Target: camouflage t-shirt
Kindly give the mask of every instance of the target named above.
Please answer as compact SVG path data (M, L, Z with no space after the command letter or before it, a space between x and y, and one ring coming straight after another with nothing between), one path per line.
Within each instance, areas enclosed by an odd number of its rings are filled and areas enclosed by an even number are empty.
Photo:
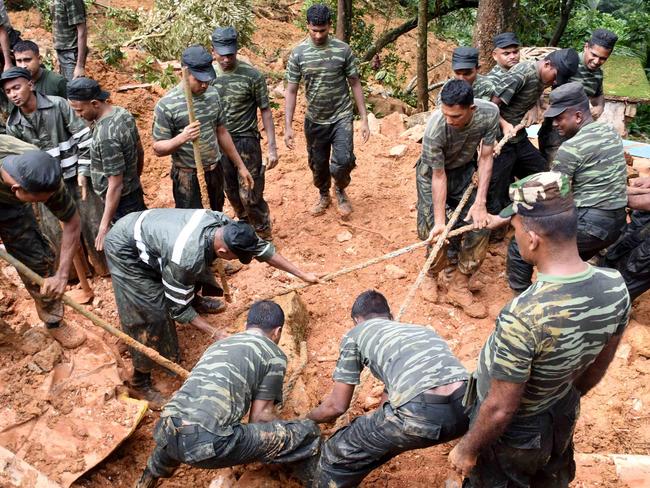
M617 270L589 266L586 271L570 276L554 276L538 273L537 282L505 306L496 320L496 328L487 340L480 354L476 373L479 399L484 401L488 393L491 379L516 383L527 383L517 415L530 416L543 412L565 395L573 383L595 359L612 335L622 333L627 324L630 310L630 299L625 283Z
M477 149L481 139L486 146L494 144L498 135L499 127L499 108L493 103L475 98L474 102L476 106L472 119L466 127L460 130L452 127L446 123L444 115L440 109L434 111L428 122L423 138L421 160L424 164L434 169L444 168L448 170L462 167L476 159Z
M589 69L584 63L584 53L580 53L579 56L578 72L569 80L572 82L580 82L589 98L597 97L603 94L603 73L600 67L593 71Z
M497 64L485 75L494 83L495 87L500 83L504 76L508 71L501 67L501 66Z
M496 85L495 94L503 103L500 107L501 117L514 126L520 123L528 111L535 106L545 88L539 76L536 61L526 61L517 64L506 73L503 76L500 82ZM510 140L510 143L515 143L523 140L526 136L526 132L523 128L517 135Z
M282 388L287 362L286 356L280 348L268 338L246 331L216 342L208 348L191 372L189 377L164 408L161 416L171 416L181 418L191 424L196 424L217 435L228 435L232 433L232 426L237 425L250 409L253 400L272 400L277 403L282 402Z
M474 95L474 98L489 101L491 101L494 94L495 89L495 85L489 77L479 74L474 82L472 86ZM441 98L442 88L438 93L436 101L436 106L440 106L442 102L441 103Z
M374 318L357 325L344 335L340 347L340 353L333 376L335 382L356 385L360 383L360 375L364 367L369 367L372 374L384 383L391 406L399 407L428 389L466 379L468 376L466 370L453 354L444 340L429 327L402 323L380 318Z
M51 7L52 11L52 28L54 40L53 46L57 50L66 50L77 49L77 25L81 24L86 22L86 12L84 0L54 0Z
M596 122L592 122L582 127L576 135L561 144L551 165L550 170L564 173L570 178L575 201L577 207L596 208L604 210L620 209L627 205L627 171L622 140L616 131L608 125Z
M194 108L196 117L201 123L200 145L203 167L213 166L219 162L221 155L216 134L217 126L226 124L226 119L220 98L216 88L210 86L202 95L193 95ZM189 123L189 116L182 84L179 84L168 92L155 106L152 135L155 141L171 139L180 133ZM192 142L187 142L172 154L172 162L174 166L186 168L196 168Z
M121 196L125 196L140 188L140 181L137 170L138 157L137 149L140 138L134 117L122 107L113 107L112 111L96 122L93 132L93 139L90 147L91 163L91 175L94 191L103 198L108 188L108 176L123 175L123 184Z
M286 71L286 81L297 84L304 78L307 103L307 109L306 118L315 123L322 124L331 124L343 118L352 116L352 105L349 86L347 78L359 77L356 60L350 47L345 43L333 37L330 37L324 46L316 46L309 37L293 49L288 61Z
M268 91L265 78L258 70L246 63L238 61L236 67L230 71L224 71L218 64L214 65L217 77L211 84L217 89L225 112L226 126L230 134L238 136L251 135L257 136L259 133L258 128L257 109L265 109L269 107Z

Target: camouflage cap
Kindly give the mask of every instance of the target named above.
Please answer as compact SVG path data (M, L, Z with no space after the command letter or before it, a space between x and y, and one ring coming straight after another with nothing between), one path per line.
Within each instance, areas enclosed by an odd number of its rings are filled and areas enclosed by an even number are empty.
M523 216L536 216L541 217L559 214L574 207L574 202L569 178L565 174L558 172L541 172L526 177L510 185L509 195L513 203L501 211L499 215L503 218L510 217L515 214L519 214Z

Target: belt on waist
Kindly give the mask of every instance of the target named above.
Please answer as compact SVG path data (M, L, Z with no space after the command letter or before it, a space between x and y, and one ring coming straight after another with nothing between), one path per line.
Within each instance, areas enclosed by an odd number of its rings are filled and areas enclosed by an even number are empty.
M184 167L174 166L173 168L180 172L189 173L196 173L196 168L188 168ZM216 162L211 164L206 166L207 165L203 165L204 171L211 171L215 169L218 163L217 164Z
M463 397L466 389L466 381L465 383L452 393L453 394L443 396L424 392L418 395L409 401L413 402L429 404L445 404L450 403Z

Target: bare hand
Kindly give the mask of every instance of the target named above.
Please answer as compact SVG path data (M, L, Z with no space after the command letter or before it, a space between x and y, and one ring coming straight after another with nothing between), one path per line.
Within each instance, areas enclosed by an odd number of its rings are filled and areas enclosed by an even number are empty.
M468 213L468 217L474 225L474 229L481 229L488 225L489 222L488 215L485 204L480 204L476 202L470 207Z
M87 187L88 189L87 180L87 176L84 175L79 173L77 176L77 181L78 185L81 189L81 197L82 201L85 201L87 197Z
M368 121L367 119L361 122L361 133L363 142L366 143L369 139L370 135L370 131Z
M442 234L445 229L446 226L443 224L435 224L426 240L426 242L431 243L440 235Z
M278 154L277 153L277 149L273 148L269 149L268 161L266 165L266 169L268 170L272 169L278 164L279 160Z
M631 187L639 188L643 188L650 189L650 177L639 177L632 179L630 183Z
M184 128L182 132L185 142L190 142L196 140L200 135L200 125L201 125L200 121L196 120Z
M514 126L508 122L507 121L503 121L502 126L502 130L504 137L509 135L513 133L514 131Z
M287 127L285 131L284 137L284 141L287 148L293 150L295 146L294 136L294 132L292 128L291 127Z
M108 227L104 227L100 225L97 236L95 242L95 247L97 251L103 251L104 247L104 243L105 237L108 231Z
M254 181L250 173L246 167L242 165L239 169L240 182L249 192L253 190L254 185Z
M455 471L464 477L469 477L471 470L475 467L477 460L477 456L468 454L463 451L460 444L457 444L452 450L449 455L449 460L452 467Z
M316 284L316 283L320 283L321 281L318 275L314 273L304 273L302 277L302 280L309 283Z
M53 276L45 279L41 287L41 292L42 294L55 299L59 299L65 291L68 279L66 277L56 274Z
M594 119L598 119L602 114L604 110L604 106L600 105L595 106L591 107L591 112L592 116Z
M85 68L80 66L76 66L73 73L73 78L85 77Z
M488 223L486 227L487 229L492 230L503 226L509 224L511 218L503 218L497 215L488 214Z

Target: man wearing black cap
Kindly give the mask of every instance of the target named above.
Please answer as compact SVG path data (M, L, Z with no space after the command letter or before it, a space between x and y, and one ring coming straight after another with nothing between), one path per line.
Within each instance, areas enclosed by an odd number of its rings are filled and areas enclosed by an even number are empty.
M605 29L596 29L589 40L584 45L583 52L579 54L579 62L577 71L570 81L579 82L583 87L586 94L590 98L592 116L597 120L603 112L605 103L603 91L603 73L601 67L607 60L611 54L618 38L613 32ZM539 131L538 138L540 150L550 163L553 159L559 147L567 139L558 134L557 130L553 128L551 120L547 118Z
M260 237L268 240L272 238L271 222L269 208L263 196L265 181L264 172L275 167L278 161L275 132L265 78L259 71L249 64L237 59L237 31L232 27L218 27L212 35L213 56L217 62L215 69L217 76L211 83L218 91L225 111L226 127L232 138L238 153L254 179L253 191L240 187L238 175L235 164L224 154L221 161L224 173L225 187L226 194L239 219L245 220L253 226ZM257 108L259 108L265 131L267 135L269 156L268 164L263 165L257 118Z
M77 117L66 100L56 96L45 95L34 91L30 72L24 68L15 67L2 73L0 77L5 92L14 106L7 121L7 133L32 144L56 158L60 163L64 180L69 192L75 200L81 216L83 245L97 275L105 275L107 271L105 259L102 253L95 249L94 242L97 235L103 209L102 201L90 188L85 177L90 175L90 145L92 136L89 128L81 118ZM61 238L59 222L49 211L44 211L41 220L41 226L48 237L58 244Z
M495 86L490 77L478 74L479 64L479 53L478 49L471 47L457 47L452 54L452 69L455 79L466 81L472 87L474 98L491 101L495 90ZM440 98L441 90L436 101L437 107L441 103Z
M60 297L65 291L73 257L77 249L80 231L80 219L73 200L61 178L61 169L56 159L32 146L6 135L2 136L0 168L0 236L7 252L46 279L42 287L37 286L19 272L22 281L35 302L37 312L46 329L64 348L76 348L84 342L85 334L82 330L63 321L63 305ZM31 206L32 202L42 202L62 223L63 229L59 267L55 269L55 256L49 240L41 233Z
M555 83L561 84L567 81L577 70L578 56L574 49L562 49L548 54L544 59L521 62L505 73L496 87L495 95L492 100L500 107L500 126L503 135L511 134L516 126L522 122L527 112L536 105L544 90ZM505 145L494 161L492 177L489 192L488 210L491 214L495 214L508 204L508 186L515 178L522 178L530 174L547 170L547 163L544 158L528 139L526 131L523 127Z
M538 269L537 282L505 306L496 320L496 327L481 350L475 372L470 380L465 404L472 407L469 431L451 451L449 459L456 471L466 477L462 487L521 487L566 488L575 476L573 436L580 409L580 398L599 383L613 358L629 319L630 299L621 275L616 270L594 267L580 259L577 244L577 216L567 175L556 172L543 172L519 180L510 187L511 204L500 216L512 220L516 240L526 261Z
M565 140L559 148L551 165L551 170L565 174L570 181L578 213L577 236L577 246L582 259L588 260L617 240L626 222L627 186L627 172L622 141L619 135L611 126L594 121L590 111L589 100L581 84L577 82L570 82L552 90L550 97L550 105L545 115ZM514 238L508 248L507 271L508 281L515 293L520 293L530 286L534 268L524 260Z
M125 108L112 106L108 101L110 94L102 89L96 81L85 77L73 79L68 85L67 90L70 105L78 116L87 121L92 129L92 142L90 146L91 163L90 168L93 189L105 201L104 210L95 242L96 250L103 250L104 239L112 222L132 212L146 210L140 178L144 161L144 152L134 117Z
M492 54L496 64L488 74L487 76L492 80L495 85L501 81L503 75L520 62L520 43L514 33L510 32L505 32L494 36L493 41L494 48Z
M251 176L238 153L226 126L226 116L217 90L209 84L216 76L212 63L212 57L203 47L196 45L188 48L182 53L181 64L189 69L189 80L194 106L196 121L190 124L188 110L182 83L176 86L157 102L155 109L152 135L154 140L153 147L154 153L160 157L171 155L172 163L171 176L173 183L173 192L176 208L201 208L202 204L193 151L192 141L199 139L203 166L209 195L210 205L213 210L222 211L224 203L223 172L220 162L222 149L235 166L246 188L252 189L254 184Z
M174 321L190 324L214 337L224 337L224 333L215 329L197 313L193 303L201 276L208 274L215 259L238 260L247 265L253 258L290 273L308 282L318 282L316 275L304 272L275 251L272 244L259 238L250 225L232 220L223 213L209 210L154 209L130 214L118 221L106 236L105 243L120 320L123 330L135 339L155 349L161 354L173 360L177 359L179 351ZM136 394L159 405L164 401L159 392L152 386L150 373L154 365L147 357L133 350L132 355L134 370L132 385Z

